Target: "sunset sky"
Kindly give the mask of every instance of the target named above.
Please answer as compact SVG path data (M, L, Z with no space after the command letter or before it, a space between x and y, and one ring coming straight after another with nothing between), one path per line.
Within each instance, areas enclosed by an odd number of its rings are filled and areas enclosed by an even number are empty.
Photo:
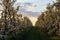
M49 3L53 4L51 3L54 1L55 3L56 0L17 0L17 3L15 4L20 5L20 12L24 15L29 17L33 24L34 25L36 21L38 16L40 15L42 11L45 11L46 5Z
M37 20L37 17L42 13L40 12L45 11L45 9L48 3L51 3L52 5L53 1L55 2L57 0L17 0L16 5L18 6L19 4L20 7L19 12L23 14L25 16L29 17L29 18L33 24L34 25ZM0 9L2 9L1 6ZM16 7L16 6L15 5L15 7Z

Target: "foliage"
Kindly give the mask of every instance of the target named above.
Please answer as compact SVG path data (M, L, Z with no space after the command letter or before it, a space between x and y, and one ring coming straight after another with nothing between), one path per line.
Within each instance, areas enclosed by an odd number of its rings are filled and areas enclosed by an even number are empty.
M48 40L48 38L45 33L40 30L39 28L35 27L29 27L25 29L21 32L20 32L14 36L12 38L10 35L8 40L10 39L11 40Z
M5 32L14 31L18 31L26 27L23 26L30 27L28 26L32 26L32 24L30 20L30 18L29 20L27 16L26 18L21 15L23 14L17 14L19 10L19 5L16 9L13 7L15 2L17 1L15 0L1 0L2 4L1 2L2 5L1 5L3 8L3 10L1 14L0 23L0 30L1 34L4 33L5 35ZM1 30L2 30L2 31L1 32Z
M54 36L55 37L51 37L51 40L60 40L60 37Z
M57 6L58 5L60 4L57 2L51 5L50 3L47 5L46 10L45 12L42 12L42 14L39 16L35 26L39 27L39 28L43 28L45 33L46 32L48 36L49 35L49 36L60 36L60 30L59 30L60 29L60 13L58 8L60 8L59 6ZM56 4L56 3L58 3L58 4ZM56 6L55 6L56 5Z

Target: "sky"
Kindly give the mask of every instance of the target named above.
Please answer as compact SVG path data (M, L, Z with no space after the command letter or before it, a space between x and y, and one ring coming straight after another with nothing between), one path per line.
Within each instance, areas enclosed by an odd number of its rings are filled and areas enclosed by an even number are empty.
M36 21L37 21L37 17L41 14L41 12L45 11L47 4L50 3L51 3L52 5L53 1L55 2L56 0L17 0L16 5L18 6L19 4L20 8L21 9L19 9L21 13L25 16L29 17L29 18L33 24L34 26Z
M34 26L35 25L35 21L36 22L38 17L41 13L42 12L46 10L46 7L48 3L51 3L52 5L53 1L56 2L56 0L17 0L14 6L15 7L20 6L19 10L19 14L20 13L24 16L26 16L30 19ZM2 6L0 6L0 9L2 9Z

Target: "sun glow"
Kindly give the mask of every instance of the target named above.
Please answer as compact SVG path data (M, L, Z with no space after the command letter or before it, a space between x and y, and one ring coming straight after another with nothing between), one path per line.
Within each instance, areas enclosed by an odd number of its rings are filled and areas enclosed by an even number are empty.
M37 20L37 18L35 17L29 17L29 18L31 21L33 25L34 27Z

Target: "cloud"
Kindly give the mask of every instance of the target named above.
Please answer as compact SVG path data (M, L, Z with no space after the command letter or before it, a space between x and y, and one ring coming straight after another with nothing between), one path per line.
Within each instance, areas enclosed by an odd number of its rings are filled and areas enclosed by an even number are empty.
M36 17L41 13L36 11L35 12L37 5L33 3L21 3L19 2L15 5L19 5L20 7L19 11L20 11L23 15L28 16Z
M21 8L27 9L28 12L28 10L31 11L35 11L37 7L37 4L33 3L27 3L29 2L25 3L21 3L19 2L15 5L19 5L21 10Z
M24 3L25 5L32 6L32 3Z
M38 17L40 12L35 12L29 11L25 11L20 13L24 14L22 15L34 17Z
M40 15L40 11L39 13L37 9L39 8L37 7L38 5L34 3L25 2L27 3L20 3L19 1L16 5L18 6L19 5L20 6L19 11L19 12L25 16L26 16L30 19L34 26L35 24L35 22L37 21L37 17ZM15 7L16 7L17 6L15 6Z

